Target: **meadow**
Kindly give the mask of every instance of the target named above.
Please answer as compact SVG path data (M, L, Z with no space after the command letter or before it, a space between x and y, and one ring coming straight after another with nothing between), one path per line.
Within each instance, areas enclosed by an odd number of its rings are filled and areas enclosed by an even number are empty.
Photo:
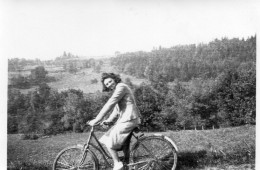
M244 126L232 128L226 128L210 130L194 130L176 131L158 132L171 138L176 144L179 150L178 157L177 170L191 170L222 169L234 170L247 169L254 169L255 161L255 143L256 131L255 126L248 126ZM7 147L8 151L7 158L8 169L12 170L29 169L39 170L46 169L50 169L55 158L59 151L68 146L79 144L83 144L86 140L88 136L88 133L69 133L65 134L61 134L47 137L43 137L36 140L22 140L21 135L19 134L9 134ZM97 136L101 136L103 132L97 132ZM145 133L145 135L149 135L153 133Z

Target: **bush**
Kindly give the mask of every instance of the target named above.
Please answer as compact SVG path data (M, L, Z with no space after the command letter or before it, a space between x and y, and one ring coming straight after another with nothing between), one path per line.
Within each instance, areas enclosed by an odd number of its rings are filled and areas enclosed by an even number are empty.
M18 131L18 127L17 118L14 116L12 116L8 115L8 124L7 122L8 129L7 127L8 134L16 133Z
M75 122L73 125L73 132L80 133L78 132L83 132L83 130L82 130L79 122Z
M31 86L29 79L25 77L20 76L17 78L12 78L12 80L13 84L12 82L13 87L21 89L29 89Z
M99 82L98 81L97 79L92 79L91 82L91 84L95 84Z
M21 137L22 140L36 140L42 135L36 134L23 134Z

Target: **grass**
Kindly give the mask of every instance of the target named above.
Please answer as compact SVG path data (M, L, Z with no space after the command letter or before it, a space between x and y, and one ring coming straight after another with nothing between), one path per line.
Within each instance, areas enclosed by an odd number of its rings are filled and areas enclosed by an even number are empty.
M228 167L238 167L245 166L253 168L255 163L255 126L244 126L242 127L230 128L211 130L205 130L197 131L193 130L179 131L178 132L172 131L162 132L162 134L166 135L174 140L179 149L177 170L186 170L205 169L205 167L216 167L224 169ZM88 136L88 133L69 133L60 135L52 136L48 138L41 138L37 140L22 140L20 134L12 134L8 135L8 153L7 157L8 169L39 169L37 170L46 169L50 169L55 158L59 151L66 147L77 144L83 144L86 140ZM101 136L102 132L98 132L96 136ZM145 134L149 135L150 133Z
M175 139L176 143L180 150L179 157L178 167L182 169L189 169L185 166L191 167L216 166L222 167L228 165L238 165L250 164L254 165L255 161L255 126L244 126L242 127L233 128L229 128L214 130L189 131L171 132L167 132L166 135L173 139Z

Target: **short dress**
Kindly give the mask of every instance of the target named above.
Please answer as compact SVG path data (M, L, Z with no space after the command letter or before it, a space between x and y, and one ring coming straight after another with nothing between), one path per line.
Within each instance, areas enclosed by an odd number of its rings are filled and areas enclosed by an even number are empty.
M134 97L134 96L131 90L126 84L122 83L118 83L113 93L113 94L108 101L104 106L100 112L104 112L108 113L112 110L114 110L112 113L109 118L111 120L117 117L118 117L118 119L114 126L113 126L98 140L102 143L106 145L106 147L116 150L121 149L123 144L134 128L140 125L141 121L141 116L136 104Z

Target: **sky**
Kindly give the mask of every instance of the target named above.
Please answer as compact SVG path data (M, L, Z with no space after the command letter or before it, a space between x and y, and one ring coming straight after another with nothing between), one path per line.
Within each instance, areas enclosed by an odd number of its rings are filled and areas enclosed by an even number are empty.
M207 43L217 38L220 39L224 37L231 38L246 38L256 34L259 15L257 8L260 4L255 0L195 0L160 0L94 0L32 0L1 0L2 14L0 19L1 29L1 37L3 50L2 55L7 58L17 58L49 60L62 55L64 51L69 52L75 55L87 57L100 56L111 56L117 51L121 52L150 51L155 47L161 46L167 48L177 45Z

